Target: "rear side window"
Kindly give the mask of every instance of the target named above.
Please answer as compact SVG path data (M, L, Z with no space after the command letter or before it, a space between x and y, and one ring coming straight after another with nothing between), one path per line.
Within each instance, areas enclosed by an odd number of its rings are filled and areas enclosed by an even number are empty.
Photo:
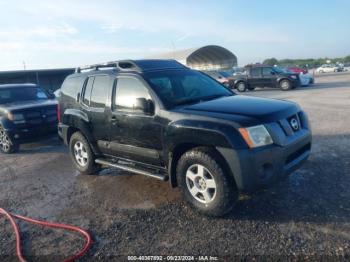
M93 87L91 93L91 97L90 106L96 108L104 108L110 91L110 77L106 75L102 75L100 76L95 76Z
M68 77L64 82L61 89L61 94L64 95L77 99L77 96L80 91L81 93L81 90L84 84L85 80L85 78L81 77Z
M262 76L261 75L261 68L252 68L251 71L251 76L256 77Z
M89 78L86 85L83 97L83 103L88 106L90 106L90 100L92 88L94 81L95 77L89 77Z
M137 79L133 78L126 77L122 77L117 79L117 83L115 99L115 106L118 110L127 111L135 111L135 108L137 104L137 99L140 98L144 98L148 100L150 99L150 96L147 89L141 81Z

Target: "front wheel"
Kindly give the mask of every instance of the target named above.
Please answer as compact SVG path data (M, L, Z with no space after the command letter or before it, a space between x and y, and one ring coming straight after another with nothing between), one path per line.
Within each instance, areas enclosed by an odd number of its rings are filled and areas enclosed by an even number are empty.
M221 216L231 211L238 200L238 192L232 176L225 168L217 153L209 148L196 148L185 153L180 159L177 166L177 180L185 200L193 207L200 212L206 215L213 216Z
M0 151L5 154L11 154L17 152L19 149L19 144L12 140L3 128L3 127L0 126Z
M241 82L237 83L236 87L239 92L245 92L247 88L247 86L245 82Z
M292 85L290 81L286 79L283 79L285 80L281 80L279 83L279 86L281 90L286 91L290 90L292 89Z
M81 174L86 175L90 175L96 173L98 170L98 166L95 162L95 156L91 149L91 148L88 141L82 133L78 132L77 132L72 135L69 145L70 153L71 157L76 168Z

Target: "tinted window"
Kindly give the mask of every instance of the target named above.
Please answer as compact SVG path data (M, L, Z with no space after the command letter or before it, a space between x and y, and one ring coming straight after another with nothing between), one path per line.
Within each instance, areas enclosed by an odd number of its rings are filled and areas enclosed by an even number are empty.
M77 97L77 95L81 90L85 81L85 78L81 77L68 77L64 82L61 89L63 95L66 95L74 98L75 100Z
M205 74L196 71L188 70L168 70L170 71L154 72L145 74L145 78L167 107L171 107L182 104L198 102L202 100L208 100L223 96L230 96L234 94L223 86Z
M271 76L273 71L274 70L270 67L264 67L262 71L264 76Z
M90 105L91 107L100 108L104 108L105 106L106 101L108 97L109 90L110 80L109 76L95 76L95 81L94 79L93 87L91 93L91 98Z
M251 71L251 76L255 77L259 77L261 74L261 68L252 68Z
M115 99L115 105L118 110L130 111L134 111L137 105L137 99L140 98L144 98L148 100L150 100L151 99L147 89L141 81L137 79L133 78L122 77L117 79L117 83Z
M83 103L89 106L90 104L90 100L92 88L94 80L94 77L89 77L88 81L85 88L83 99Z
M18 86L20 87L6 88L1 88L0 91L0 104L3 104L17 102L33 100L43 100L48 99L48 97L46 93L41 88L37 87L22 87Z

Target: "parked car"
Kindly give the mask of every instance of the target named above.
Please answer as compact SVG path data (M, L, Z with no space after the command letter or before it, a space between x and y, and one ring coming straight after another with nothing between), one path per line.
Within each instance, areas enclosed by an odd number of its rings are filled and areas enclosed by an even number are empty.
M54 97L38 86L33 84L9 84L5 85L0 85L0 151L7 154L17 152L19 148L20 144L31 142L44 136L55 133L57 134L57 125L58 121L57 116L57 102Z
M311 84L314 84L315 80L314 81L314 76L307 71L309 70L305 68L295 67L287 67L289 68L285 68L285 70L290 72L293 73L299 74L299 78L300 80L301 86L307 86Z
M334 64L325 64L315 70L317 71L315 72L319 73L323 73L336 72L340 72L341 70L342 69L338 66Z
M285 68L291 72L299 74L301 73L306 74L308 73L308 69L307 68L293 67L287 67L289 68Z
M242 96L236 94L202 72L192 70L173 60L137 60L114 62L77 69L76 73L67 77L61 88L59 134L67 145L73 162L77 170L83 174L94 174L102 167L112 167L165 181L169 180L172 187L179 186L185 199L195 208L205 214L213 216L220 216L232 210L238 199L239 191L251 192L280 180L297 168L309 157L311 145L311 133L306 115L296 103L284 101Z
M246 75L236 76L234 82L234 87L240 92L244 92L248 89L249 90L253 90L257 87L275 87L285 91L290 90L297 87L301 85L300 81L299 74L294 73L275 67L264 65L258 64L256 65L252 65L246 66Z
M227 74L223 72L215 71L202 71L217 81L224 85L228 87L230 87L230 75Z

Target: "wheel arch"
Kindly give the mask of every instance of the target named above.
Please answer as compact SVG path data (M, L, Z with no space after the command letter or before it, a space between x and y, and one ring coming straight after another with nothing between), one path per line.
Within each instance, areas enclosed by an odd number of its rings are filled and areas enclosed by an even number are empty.
M89 125L89 121L86 115L79 111L79 112L71 110L69 111L67 110L64 115L64 124L68 126L68 128L66 134L66 138L67 144L69 144L71 136L76 132L81 132L86 138L91 146L93 153L97 155L100 154L100 150L98 148L91 131Z
M215 154L216 157L222 167L225 171L225 172L229 172L232 178L233 178L233 181L236 185L236 182L228 163L226 162L225 158L221 153L215 146L209 145L198 144L190 143L184 143L177 146L172 153L172 156L170 160L169 175L169 181L171 185L173 188L178 186L178 184L176 174L177 164L183 154L194 149L200 149L204 151L210 151Z

